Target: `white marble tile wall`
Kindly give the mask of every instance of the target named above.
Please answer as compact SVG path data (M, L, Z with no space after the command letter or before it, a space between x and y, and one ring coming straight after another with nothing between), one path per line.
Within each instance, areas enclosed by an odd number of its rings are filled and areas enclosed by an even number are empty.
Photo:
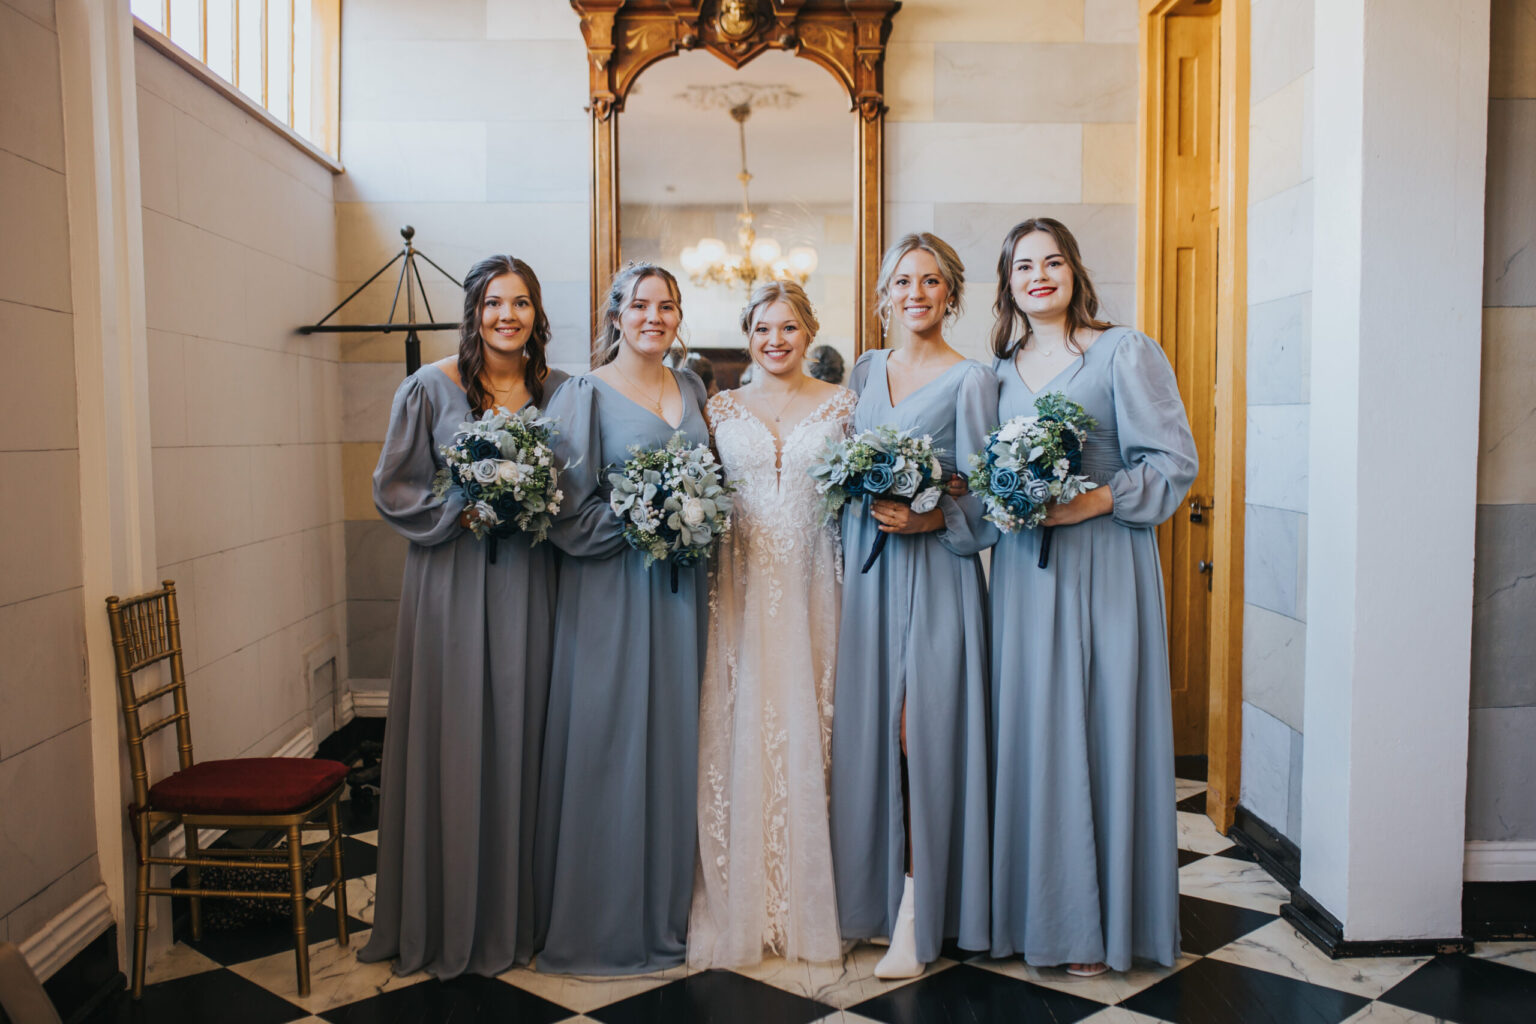
M1299 837L1302 702L1305 640L1305 583L1312 255L1313 5L1292 0L1252 0L1249 129L1247 411L1243 683L1244 687L1243 804L1294 841Z
M342 491L339 345L331 336L298 336L293 329L317 318L336 302L337 249L332 174L143 43L136 45L144 235L144 262L157 546L163 576L179 583L196 754L200 759L268 753L314 722L316 703L304 671L304 650L329 636L345 635L345 575Z
M0 563L7 567L0 585L0 787L0 865L0 939L21 942L101 880L96 860L85 665L80 520L67 512L80 501L69 239L59 47L51 0L21 5L0 1L0 115L0 219L11 242L0 251L0 344L8 370L0 386L0 468L7 485L0 489Z

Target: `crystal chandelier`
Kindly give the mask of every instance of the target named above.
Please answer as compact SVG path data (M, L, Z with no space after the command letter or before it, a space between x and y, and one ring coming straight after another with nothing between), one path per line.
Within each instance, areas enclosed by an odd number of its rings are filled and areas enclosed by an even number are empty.
M728 287L742 286L748 293L759 282L771 280L796 282L803 285L818 265L818 255L813 247L797 246L785 253L776 239L757 236L747 188L753 176L747 170L745 124L751 113L751 104L749 100L730 107L730 115L738 124L742 168L737 177L742 186L742 208L738 216L737 240L740 252L732 253L721 239L706 237L681 251L680 262L694 285L718 284Z

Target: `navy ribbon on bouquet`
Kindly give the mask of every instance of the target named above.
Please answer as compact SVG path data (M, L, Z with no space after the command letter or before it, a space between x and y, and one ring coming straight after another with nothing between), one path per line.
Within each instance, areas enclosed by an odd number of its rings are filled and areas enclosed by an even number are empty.
M1052 536L1054 530L1054 526L1044 526L1042 529L1039 558L1037 564L1038 568L1043 569L1047 567Z

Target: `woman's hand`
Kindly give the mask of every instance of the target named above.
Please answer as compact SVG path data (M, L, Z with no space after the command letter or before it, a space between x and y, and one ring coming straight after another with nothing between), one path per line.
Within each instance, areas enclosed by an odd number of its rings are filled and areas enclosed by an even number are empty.
M459 513L458 522L461 527L465 529L471 529L477 518L472 507L467 507Z
M1047 507L1048 511L1042 526L1060 526L1076 524L1100 516L1110 514L1113 509L1113 497L1109 487L1101 486L1086 492L1066 504L1050 503Z
M876 500L871 503L871 513L879 524L879 529L884 533L913 534L937 531L944 527L943 513L938 508L922 514L913 512L910 506L904 503L886 500Z
M968 494L968 485L967 478L957 472L951 476L944 486L945 493L952 498L959 498Z

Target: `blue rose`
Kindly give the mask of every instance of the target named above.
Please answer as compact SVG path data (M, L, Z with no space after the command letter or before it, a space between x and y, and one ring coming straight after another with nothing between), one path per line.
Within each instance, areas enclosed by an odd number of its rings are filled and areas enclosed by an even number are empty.
M466 446L473 459L477 461L491 459L498 459L501 455L500 447L495 441L484 437L472 437Z
M882 494L890 489L894 481L894 475L889 465L877 463L864 473L864 489L870 494Z
M872 457L872 465L879 466L893 466L895 461L895 457L892 453L884 451L877 451Z
M1050 497L1049 484L1047 480L1037 477L1032 474L1023 483L1023 493L1032 503L1037 505L1045 503Z
M990 487L994 494L1004 498L1014 495L1018 492L1020 481L1017 473L1011 469L999 469L993 468L990 479Z

